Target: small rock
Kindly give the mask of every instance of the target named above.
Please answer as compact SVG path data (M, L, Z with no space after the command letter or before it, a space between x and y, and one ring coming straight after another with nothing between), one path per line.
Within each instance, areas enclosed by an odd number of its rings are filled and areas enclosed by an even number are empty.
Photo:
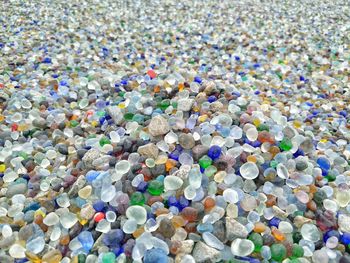
M149 133L153 136L157 136L162 135L166 133L170 130L169 125L166 119L159 115L153 117L148 127Z
M185 149L192 149L195 145L195 141L192 135L193 134L187 134L183 133L179 135L178 140L180 145Z
M84 163L89 164L91 164L94 160L98 158L100 154L99 151L95 148L91 148L91 149L87 151L82 159Z
M226 217L226 238L229 240L233 240L238 237L241 238L246 238L248 235L249 234L247 230L244 225L243 225L234 219L230 217Z
M143 146L141 146L138 148L138 152L139 154L148 158L151 158L156 159L158 155L159 151L158 147L153 143L150 143Z
M197 263L205 262L206 263L216 262L220 260L220 251L216 250L217 249L212 248L204 243L200 241L195 245L192 255Z
M194 146L192 149L192 155L194 159L194 160L198 161L200 158L208 153L209 147L199 144L199 145Z
M177 110L182 111L190 111L192 107L194 100L195 99L179 99L178 102Z
M67 145L63 144L60 144L58 147L58 152L64 155L68 155L68 149Z

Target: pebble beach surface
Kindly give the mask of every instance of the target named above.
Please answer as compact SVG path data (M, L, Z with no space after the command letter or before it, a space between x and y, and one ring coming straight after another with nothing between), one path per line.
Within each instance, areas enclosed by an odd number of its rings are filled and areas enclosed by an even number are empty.
M350 2L337 0L272 1L202 0L165 1L155 0L39 0L30 1L10 0L0 2L0 263L113 263L117 262L172 263L260 263L276 262L293 263L350 263Z

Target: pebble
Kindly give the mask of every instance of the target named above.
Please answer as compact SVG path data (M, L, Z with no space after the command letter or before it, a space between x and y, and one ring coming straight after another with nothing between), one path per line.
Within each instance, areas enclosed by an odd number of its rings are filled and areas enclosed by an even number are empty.
M195 260L195 262L217 262L220 258L220 251L213 248L200 241L198 242L197 242L192 252L192 255Z

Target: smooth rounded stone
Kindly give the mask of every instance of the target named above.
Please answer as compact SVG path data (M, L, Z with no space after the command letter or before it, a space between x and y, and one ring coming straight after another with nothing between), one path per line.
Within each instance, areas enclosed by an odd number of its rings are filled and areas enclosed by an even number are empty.
M249 140L252 141L256 141L258 137L258 132L256 128L254 127L255 128L250 128L246 131L246 135Z
M126 211L126 215L128 219L133 219L140 225L145 223L147 219L147 213L145 208L141 206L137 205L132 206L128 207Z
M179 144L185 149L190 149L194 147L195 143L195 141L192 134L189 134L181 133L178 138Z
M136 231L137 227L137 221L134 219L128 219L128 221L127 219L123 225L123 229L124 233L129 234L131 234Z
M2 236L5 238L12 236L13 232L11 226L7 224L3 225L3 226L1 230Z
M153 143L148 143L148 144L138 147L138 148L137 152L141 155L147 158L151 158L156 159L158 157L159 151L158 147Z
M349 216L345 214L340 214L338 217L338 224L341 231L346 232L350 232L350 216Z
M157 136L165 134L170 130L168 122L165 118L159 115L157 115L151 119L151 121L148 126L148 130L151 135L153 136Z
M80 160L81 159L84 157L88 150L84 149L79 149L77 150L77 154Z
M178 135L172 131L169 132L169 133L165 135L164 140L167 144L172 144L178 141Z
M350 200L350 191L337 191L336 196L336 200L339 206L341 207L345 207L349 204Z
M237 238L232 242L231 247L232 254L236 256L240 256L242 257L250 255L254 250L255 247L253 242L252 241L247 239L243 239Z
M115 185L109 185L105 186L105 184L101 190L101 201L106 202L106 203L111 201L116 195L116 190L114 186Z
M192 255L195 260L195 262L199 263L203 263L208 262L213 263L219 261L221 257L220 251L213 248L200 241L198 242L197 242L192 252Z
M175 260L177 260L178 257L181 256L181 259L178 261L181 263L196 263L195 259L190 255L189 254L182 256L182 254L179 254L177 255Z
M183 184L183 180L180 178L176 176L174 176L168 175L170 176L166 176L164 180L164 186L167 191L170 191L180 189Z
M38 236L38 237L28 240L26 244L26 248L29 252L30 251L35 254L38 254L43 251L43 250L45 246L45 241L43 237Z
M248 212L254 210L257 206L257 200L253 196L246 194L242 200L240 201L240 205L243 210Z
M15 243L16 240L14 235L11 235L11 236L4 238L0 239L0 249L8 248L10 246Z
M320 249L322 250L317 250L313 252L312 258L313 262L326 263L330 262L329 261L329 256L327 254L326 250Z
M96 231L104 233L108 233L111 229L111 223L104 219L100 221L99 221L96 226Z
M161 175L165 174L165 165L163 164L158 164L160 165L156 165L150 169L152 175L155 176Z
M284 179L288 179L289 178L289 174L288 170L283 164L279 163L277 166L277 174L280 178Z
M92 186L90 185L88 185L84 187L78 191L79 198L80 197L84 199L86 199L91 195L92 191Z
M39 118L41 117L34 119L32 123L33 125L34 126L40 129L45 129L47 127L47 123L45 119L43 118Z
M62 154L63 155L68 155L68 146L64 144L60 144L58 147L58 152Z
M293 231L293 227L290 223L285 221L281 221L278 226L278 229L283 233L292 233Z
M172 223L170 219L166 218L162 219L159 225L158 231L165 237L167 238L171 238L175 233L175 228Z
M246 162L248 163L244 163L240 168L240 173L243 178L252 180L258 177L259 173L259 170L256 164L251 162Z
M62 257L62 255L60 251L56 249L52 249L54 250L50 250L43 255L42 260L43 262L50 263L56 263L61 261Z
M43 223L47 225L47 226L51 226L55 225L59 222L59 218L57 214L54 212L52 212L45 216L44 220L43 218Z
M307 162L303 161L297 161L296 164L296 169L299 171L303 171L308 168L308 166Z
M158 248L153 248L151 249L146 251L144 254L143 262L146 263L155 263L153 262L162 263L168 263L168 258L167 256L162 249Z
M12 263L14 262L14 258L11 257L7 255L0 255L0 262Z
M69 212L62 214L60 217L60 222L63 227L67 229L68 229L74 226L78 221L78 219L76 215L70 212Z
M208 232L204 232L202 235L202 237L205 243L209 246L215 248L219 250L223 250L224 248L224 244L215 236L212 233Z
M20 245L18 244L14 244L10 247L9 251L9 255L14 258L25 258L25 253L26 249Z
M6 193L6 197L9 198L13 197L14 195L21 194L25 194L27 192L28 188L27 189L27 184L23 183L14 183L9 185Z
M226 238L229 240L233 240L238 237L239 238L246 238L248 235L249 234L245 226L240 223L233 218L229 217L226 217L225 219L226 233Z
M302 236L304 239L313 242L317 242L319 239L320 241L320 233L316 225L312 224L306 223L301 228L300 232Z
M238 202L239 201L239 197L237 191L236 191L232 189L228 188L224 190L223 195L224 200L229 203L233 204Z
M197 161L202 157L208 153L209 149L209 147L207 146L201 145L203 144L199 144L195 146L192 149L192 155L194 160Z
M131 167L129 162L125 160L122 160L120 161L116 164L115 169L117 173L123 175L127 173L130 169Z

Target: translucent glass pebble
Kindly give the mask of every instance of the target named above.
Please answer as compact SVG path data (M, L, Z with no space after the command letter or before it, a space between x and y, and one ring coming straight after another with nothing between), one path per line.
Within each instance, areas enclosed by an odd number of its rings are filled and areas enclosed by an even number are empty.
M243 178L248 179L255 179L259 174L259 170L255 163L249 162L248 162L244 164L240 167L240 174L241 174Z

